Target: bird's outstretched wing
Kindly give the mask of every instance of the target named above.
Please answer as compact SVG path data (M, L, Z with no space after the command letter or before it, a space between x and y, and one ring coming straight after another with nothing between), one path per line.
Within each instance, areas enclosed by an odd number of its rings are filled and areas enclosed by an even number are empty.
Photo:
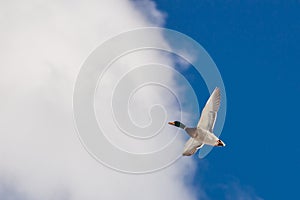
M195 154L197 150L203 146L203 144L193 138L191 138L186 142L183 153L182 155L185 156L190 156L194 154L194 152Z
M220 105L220 92L219 88L215 88L215 89L211 95L202 111L200 119L198 123L197 128L201 128L207 130L208 130L211 132L213 132L214 125L217 117L217 113L219 109Z

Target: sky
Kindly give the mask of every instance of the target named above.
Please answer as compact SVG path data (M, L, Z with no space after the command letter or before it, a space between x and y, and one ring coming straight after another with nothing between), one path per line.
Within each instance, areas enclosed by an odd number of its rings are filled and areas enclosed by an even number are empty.
M0 2L0 77L1 107L0 118L2 122L0 126L0 199L9 200L62 199L72 200L83 199L218 199L280 199L297 197L300 162L297 127L299 107L300 82L298 77L300 26L299 1L219 1L175 0L171 3L165 0L146 1L92 1L88 3L79 0L74 2L64 1L39 2L33 1L20 1ZM226 148L215 148L203 159L199 159L197 155L180 159L168 167L153 173L136 175L119 172L101 164L86 151L77 135L73 117L72 98L76 78L83 63L95 49L110 38L125 31L148 26L165 27L184 33L202 45L217 65L223 79L226 90L227 102L226 121L220 138L226 143ZM200 108L204 105L209 93L202 78L192 66L182 68L172 57L161 52L145 52L141 56L138 52L118 61L108 76L103 89L96 94L105 102L111 102L107 93L122 74L144 63L156 62L175 67L185 76L195 90ZM147 89L137 94L131 116L140 124L145 124L149 118L142 114L152 105L162 101L165 106L169 119L178 117L178 106L162 90ZM106 117L105 126L113 131L108 137L118 145L130 151L150 151L172 138L174 129L167 127L163 129L163 134L147 143L118 136L116 125ZM183 105L189 99L181 87L174 71L154 75L168 84L176 87L172 91L181 98ZM191 123L199 113L189 113L188 107L183 107L183 122ZM132 83L154 76L153 74L142 74L131 78ZM158 34L151 37L156 43L168 43L167 39ZM104 104L98 103L98 113L100 120ZM179 135L176 141L183 145L186 138ZM154 113L151 117L160 117Z
M227 100L227 113L225 125L221 136L227 145L225 149L215 149L203 160L196 160L198 166L205 165L207 170L197 170L194 182L195 185L204 185L207 196L213 199L275 199L296 198L298 191L298 186L300 163L299 153L300 149L297 143L300 137L297 128L299 117L300 83L299 75L300 37L300 11L300 1L183 1L177 0L172 3L162 0L156 0L158 9L166 13L167 18L165 27L180 31L190 36L202 45L214 60L220 71L226 88ZM238 198L239 193L248 193L249 198Z

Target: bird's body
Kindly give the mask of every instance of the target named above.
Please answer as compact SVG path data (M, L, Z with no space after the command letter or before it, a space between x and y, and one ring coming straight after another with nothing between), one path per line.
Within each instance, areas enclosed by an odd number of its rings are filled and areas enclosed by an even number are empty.
M219 139L212 133L207 130L200 128L186 128L185 130L188 134L189 135L196 140L209 145L214 146Z
M218 88L216 88L211 95L202 111L200 119L198 123L197 127L193 128L186 127L185 125L180 122L177 121L173 122L169 122L170 125L175 125L173 126L179 127L185 130L191 138L186 142L183 153L184 156L188 156L192 155L205 144L207 145L214 146L225 146L224 142L222 141L217 137L214 135L213 130L214 126L220 104L220 92Z

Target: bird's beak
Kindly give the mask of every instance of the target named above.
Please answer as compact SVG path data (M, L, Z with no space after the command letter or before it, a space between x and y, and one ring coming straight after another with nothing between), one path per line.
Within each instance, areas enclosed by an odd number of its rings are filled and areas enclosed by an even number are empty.
M175 122L168 122L169 125L175 125Z

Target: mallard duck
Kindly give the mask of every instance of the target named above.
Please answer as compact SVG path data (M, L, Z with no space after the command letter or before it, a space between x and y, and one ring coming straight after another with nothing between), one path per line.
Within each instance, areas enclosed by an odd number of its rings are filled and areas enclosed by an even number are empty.
M200 119L198 123L197 127L193 128L186 127L184 124L178 121L168 122L168 124L184 129L191 138L186 142L182 156L190 156L196 153L198 149L202 148L204 144L214 146L225 146L225 143L217 137L214 135L213 130L217 115L220 105L220 92L219 88L215 88L215 89L209 98L205 106L202 111Z

